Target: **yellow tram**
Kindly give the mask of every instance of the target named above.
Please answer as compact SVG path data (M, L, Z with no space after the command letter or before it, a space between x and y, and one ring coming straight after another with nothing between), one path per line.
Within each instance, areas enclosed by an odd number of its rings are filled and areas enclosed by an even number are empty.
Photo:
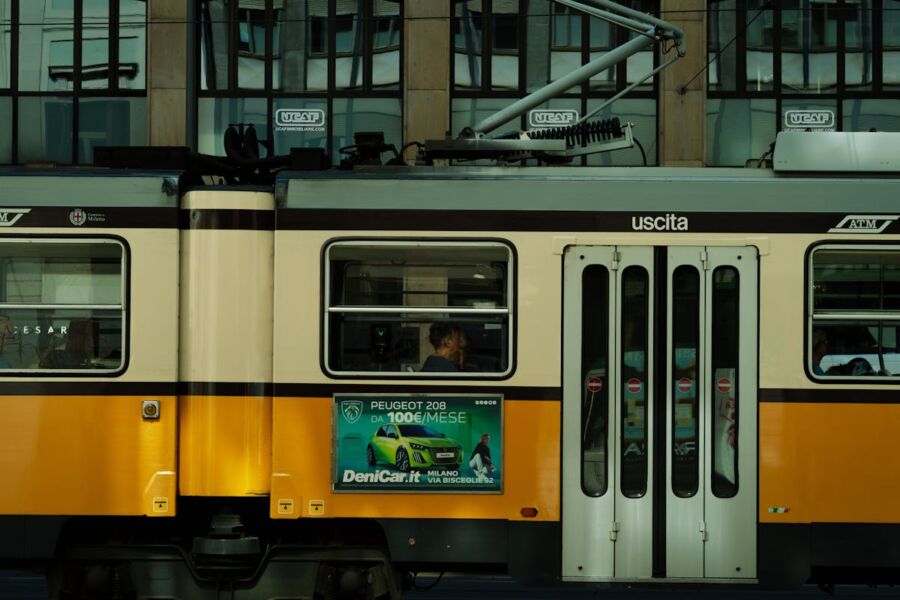
M0 559L15 562L50 561L51 592L62 597L213 597L224 588L236 597L398 597L407 571L502 572L527 582L638 582L797 585L806 581L896 581L900 488L890 466L899 461L900 411L895 388L900 367L900 232L896 173L886 168L800 172L782 169L705 170L652 168L386 167L283 173L274 187L210 185L191 188L179 173L106 171L0 172Z

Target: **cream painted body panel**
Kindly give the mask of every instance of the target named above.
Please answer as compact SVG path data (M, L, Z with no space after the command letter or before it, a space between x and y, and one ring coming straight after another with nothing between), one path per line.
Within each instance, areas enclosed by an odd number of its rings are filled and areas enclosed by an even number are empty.
M271 477L271 447L272 399L242 386L220 394L214 390L204 390L204 383L270 384L272 375L273 232L269 230L195 228L181 233L181 270L180 381L189 385L190 395L181 396L180 421L179 489L182 494L196 496L243 496L268 494ZM270 193L230 191L196 191L185 194L182 205L192 219L203 219L202 211L223 211L226 216L235 210L274 211L274 198Z
M820 235L769 235L771 258L762 257L760 264L760 388L795 389L848 389L847 385L833 385L814 383L805 375L803 362L805 357L804 346L806 322L804 306L807 274L806 267L807 252L812 245L826 242L870 244L874 242L900 244L900 235L851 235L842 234ZM893 386L882 386L867 382L865 389L897 389Z
M180 366L181 382L267 382L271 380L272 347L273 233L269 231L194 229L182 232L181 246L182 286L181 292L182 304ZM237 209L274 210L274 200L271 194L247 192L215 193L217 192L188 192L183 201L184 209Z
M130 286L127 308L128 332L128 362L126 370L116 377L79 377L70 379L81 382L91 381L142 382L175 382L178 376L179 256L178 242L179 232L174 229L137 229L117 230L99 228L62 230L58 228L16 228L14 234L22 236L32 235L55 236L77 234L86 238L101 236L113 236L125 240L129 259L127 267ZM34 381L34 377L5 377L4 381ZM66 381L65 377L54 377L53 381Z
M173 516L176 511L177 483L177 399L173 396L137 395L75 395L0 396L0 475L0 514L39 515L128 515ZM109 377L53 377L51 382L94 383L171 383L174 389L178 375L178 284L179 258L177 229L103 229L15 228L15 235L76 236L87 238L112 235L125 241L128 253L127 276L130 284L127 303L127 366L120 375ZM159 420L145 420L142 416L142 400L153 399L160 401ZM6 377L3 382L35 383L35 377Z
M484 386L559 386L561 350L561 313L562 251L568 245L759 245L761 255L767 251L767 240L765 236L711 234L703 237L687 234L605 234L594 232L533 232L377 231L294 231L282 230L275 233L275 281L274 321L277 325L274 335L273 379L275 383L321 383L332 381L321 369L322 292L320 285L323 250L329 241L339 239L435 238L440 239L499 239L509 242L515 250L517 267L515 291L515 372L504 381L483 381Z

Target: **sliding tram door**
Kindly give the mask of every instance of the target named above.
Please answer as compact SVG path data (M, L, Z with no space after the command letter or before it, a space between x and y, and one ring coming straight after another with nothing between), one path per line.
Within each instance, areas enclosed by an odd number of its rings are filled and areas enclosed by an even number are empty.
M563 524L563 578L575 580L704 579L751 579L756 577L756 426L757 252L751 247L571 247L565 255L564 288Z

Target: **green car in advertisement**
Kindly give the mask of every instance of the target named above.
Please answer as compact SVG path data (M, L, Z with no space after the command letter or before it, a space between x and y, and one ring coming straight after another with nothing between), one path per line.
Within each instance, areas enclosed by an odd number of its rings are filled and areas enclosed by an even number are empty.
M375 491L501 493L503 488L504 467L503 430L503 396L497 394L336 394L334 398L333 425L333 490L340 492Z
M462 462L462 447L454 440L426 425L411 424L407 425L391 423L379 428L371 438L367 450L367 462L370 467L380 463L392 464L400 471L405 472L414 469L442 467L457 470Z

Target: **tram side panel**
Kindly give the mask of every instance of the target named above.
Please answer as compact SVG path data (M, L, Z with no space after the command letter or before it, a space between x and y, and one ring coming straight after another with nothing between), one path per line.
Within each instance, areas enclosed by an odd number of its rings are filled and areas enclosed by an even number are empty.
M511 557L532 554L532 575L557 569L552 549L558 544L560 465L559 328L560 262L546 234L498 233L488 237L471 233L398 231L386 232L340 230L348 222L345 216L335 231L288 229L280 215L275 240L274 377L271 515L273 519L376 519L384 530L394 562L426 564L470 563L505 564ZM349 340L324 332L332 310L347 302L332 279L344 271L330 267L329 247L353 257L386 257L384 246L414 262L418 244L439 256L451 244L488 247L487 252L509 252L512 295L510 375L426 376L419 369L433 349L427 339L432 321L472 319L467 313L448 315L432 309L447 304L445 293L432 293L448 287L448 271L462 267L443 258L431 267L421 264L402 275L405 295L385 304L405 304L403 328L391 327L398 314L350 315L346 319L364 319L363 334ZM486 488L478 483L470 459L483 433L491 433L490 445L500 481ZM433 430L447 432L440 438L404 442L404 412L416 413L422 407ZM503 399L494 422L476 407L465 409L476 416L471 424L457 424L453 407L477 397L475 403ZM409 446L412 469L396 463L396 450L380 450L375 461L367 460L366 450L381 443ZM335 363L333 344L359 344L355 365ZM458 445L457 455L444 459L422 445ZM389 347L381 351L377 337L381 328L391 329ZM415 410L388 410L407 401L422 402ZM448 460L450 467L422 463L417 460ZM369 400L387 408L377 413L369 411ZM396 425L401 439L387 437L391 424ZM488 334L503 325L490 323L483 325ZM384 367L383 375L370 371Z
M3 389L0 400L0 515L119 515L174 516L176 508L177 364L178 268L178 229L73 227L63 226L57 228L17 227L5 231L0 240L3 264ZM42 209L36 209L29 216L40 219Z
M181 275L180 372L179 491L183 496L206 497L263 496L268 493L271 474L271 412L273 197L269 192L217 189L188 191L181 201L187 224L181 240Z
M818 379L810 371L812 347L809 310L813 288L809 256L814 249L823 247L870 252L898 247L898 237L885 235L850 238L846 236L772 235L770 254L761 261L760 309L760 397L759 412L760 444L759 469L760 579L773 583L802 583L815 568L832 573L834 568L893 568L900 545L896 542L900 527L900 486L890 467L900 461L900 450L895 442L900 431L900 405L896 401L896 386L888 378L845 377L839 380ZM833 340L825 364L847 362L863 350L841 347L841 340Z

